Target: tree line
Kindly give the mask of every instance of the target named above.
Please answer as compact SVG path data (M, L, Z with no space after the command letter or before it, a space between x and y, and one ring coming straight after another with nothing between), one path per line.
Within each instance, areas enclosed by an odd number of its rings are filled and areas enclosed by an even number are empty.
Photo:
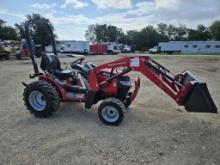
M26 21L31 20L34 24L32 25L30 30L33 41L34 39L35 44L39 44L43 46L46 46L50 44L51 43L51 39L49 30L47 26L43 24L39 24L40 21L44 21L49 22L49 19L48 19L44 17L39 14L33 14L31 15L26 15ZM20 40L24 38L26 38L25 29L25 22L17 23L14 24L14 27L10 26L7 26L5 21L1 19L0 20L0 39L5 40ZM54 30L54 28L52 25L52 29ZM56 38L56 34L54 37Z
M188 28L184 25L175 26L171 24L160 23L156 27L150 26L152 25L147 26L139 31L135 30L131 30L124 33L121 28L115 26L109 25L103 24L105 25L96 24L90 25L86 31L85 38L89 41L93 43L112 42L119 42L125 44L131 45L137 50L146 50L158 44L158 42L177 41L199 41L216 40L220 40L220 21L214 21L210 27L207 27L202 24L198 25L196 29Z
M85 38L89 41L93 43L112 42L117 42L133 46L137 50L146 50L158 44L158 42L163 42L175 40L180 41L199 41L216 40L220 40L220 21L216 21L211 24L210 28L203 25L198 25L196 29L189 28L184 25L175 26L171 24L160 23L155 27L150 25L138 31L136 30L130 30L124 33L121 28L115 27L117 26L102 24L104 25L97 24L89 25L87 30L85 32ZM26 20L33 20L36 24L31 27L31 31L32 37L36 44L40 44L43 46L49 45L51 40L50 38L50 34L46 26L43 24L36 23L41 20L49 22L49 20L41 15L36 13L26 16ZM19 40L26 37L25 30L24 31L25 22L17 23L14 26L14 27L6 25L6 22L0 18L0 39L5 40ZM57 37L56 35L53 37Z
M16 31L13 27L9 26L7 26L5 21L1 19L0 20L0 39L5 40L14 40L18 39Z

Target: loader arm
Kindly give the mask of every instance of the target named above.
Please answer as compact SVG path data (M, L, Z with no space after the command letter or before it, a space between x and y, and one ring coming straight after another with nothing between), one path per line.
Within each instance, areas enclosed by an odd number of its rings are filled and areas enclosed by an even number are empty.
M217 112L217 109L207 89L202 89L201 94L203 98L199 100L199 103L193 103L198 96L195 96L194 101L190 100L190 98L193 94L194 88L202 83L197 78L193 76L188 72L183 72L179 74L175 75L173 74L166 68L147 56L139 56L135 57L127 57L120 59L98 66L89 72L89 82L92 93L99 91L101 87L105 86L110 81L127 73L131 71L136 71L141 73L157 86L165 92L169 96L174 100L175 100L177 104L185 106L186 110L194 112ZM117 74L102 82L98 82L96 75L100 70L107 69L111 69L118 68L122 67L126 68L121 72ZM203 103L202 107L198 105L205 101L207 103ZM205 87L207 88L205 83Z

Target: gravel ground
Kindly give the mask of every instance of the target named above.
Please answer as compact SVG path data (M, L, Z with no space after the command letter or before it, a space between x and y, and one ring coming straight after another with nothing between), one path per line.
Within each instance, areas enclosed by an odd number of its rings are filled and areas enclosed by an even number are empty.
M39 165L52 164L50 165L63 164L129 164L133 165L148 164L154 164L173 165L182 164L199 165L203 164L212 165L220 163L220 118L219 114L210 114L188 113L148 80L139 73L131 73L132 77L141 76L141 88L136 100L125 114L125 118L122 124L116 127L106 126L99 121L97 115L97 104L90 110L85 110L83 104L75 103L63 103L59 111L49 119L37 119L28 112L23 104L22 95L24 88L20 82L31 82L27 76L33 72L32 66L29 60L16 61L15 59L9 61L0 61L0 98L1 102L0 111L0 164L25 164L29 165L34 164ZM203 80L207 82L210 92L217 106L220 107L220 57L214 56L155 56L156 60L164 65L175 73L178 73L185 69L190 70ZM116 56L88 56L86 60L100 64L120 57L121 55ZM63 65L66 66L74 59L68 58L62 58Z

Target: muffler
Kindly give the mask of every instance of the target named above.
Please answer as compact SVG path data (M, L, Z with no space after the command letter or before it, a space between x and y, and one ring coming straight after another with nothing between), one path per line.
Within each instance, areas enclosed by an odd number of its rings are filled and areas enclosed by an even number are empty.
M188 112L200 112L213 113L217 113L217 108L210 94L206 84L207 83L203 82L197 78L191 73L187 71L185 74L184 78L181 83L183 85L185 85L193 81L195 82L193 87L186 97L183 104L185 108Z

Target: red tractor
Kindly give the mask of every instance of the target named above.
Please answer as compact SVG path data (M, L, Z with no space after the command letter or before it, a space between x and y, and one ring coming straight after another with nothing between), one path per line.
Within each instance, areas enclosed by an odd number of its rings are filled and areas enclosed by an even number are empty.
M192 112L204 112L217 113L217 109L207 89L206 83L200 81L189 72L185 71L180 74L174 75L167 69L149 57L147 56L127 57L98 66L91 63L83 63L84 58L80 58L74 61L71 65L71 69L62 69L56 51L55 42L51 36L54 55L49 55L43 54L40 67L44 73L39 72L34 56L34 52L31 51L31 57L35 73L29 77L32 78L38 77L38 81L35 81L29 84L23 83L25 87L24 92L24 101L27 109L37 117L50 117L55 111L59 109L60 102L70 101L77 102L85 102L85 108L90 108L96 103L101 102L98 109L98 117L104 124L111 125L117 125L122 122L126 108L134 101L138 92L140 85L140 79L138 78L134 83L134 89L131 91L132 82L130 77L126 74L132 71L140 72L161 89L169 96L176 101L179 105L184 106L187 111ZM29 29L29 25L33 22L30 21L26 23L27 40L31 49L31 41ZM51 32L52 37L53 34L49 24L47 24Z

